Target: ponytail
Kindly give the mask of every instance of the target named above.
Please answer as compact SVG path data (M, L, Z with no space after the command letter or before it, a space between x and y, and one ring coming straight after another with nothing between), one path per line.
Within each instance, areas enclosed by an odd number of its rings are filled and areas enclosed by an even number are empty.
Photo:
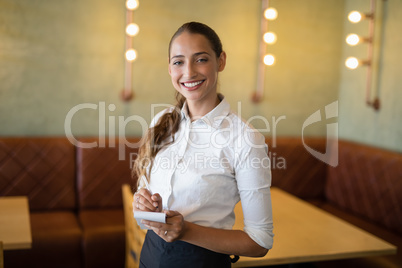
M185 101L185 97L178 92L176 92L176 97L177 103L173 110L162 115L156 124L152 127L148 129L145 135L141 140L141 144L138 151L138 155L132 170L132 177L133 179L137 178L137 186L139 183L139 179L144 175L149 183L150 177L149 171L151 171L155 157L160 150L173 143L175 134L179 129L181 118L181 109ZM165 140L171 140L168 142Z

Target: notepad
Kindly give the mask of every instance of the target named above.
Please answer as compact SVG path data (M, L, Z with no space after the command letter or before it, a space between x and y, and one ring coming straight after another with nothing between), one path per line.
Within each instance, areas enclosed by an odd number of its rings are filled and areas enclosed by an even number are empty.
M166 223L166 214L163 212L148 212L138 211L134 211L134 216L137 221L137 222L141 229L150 229L145 226L141 222L142 219L152 221L164 223Z

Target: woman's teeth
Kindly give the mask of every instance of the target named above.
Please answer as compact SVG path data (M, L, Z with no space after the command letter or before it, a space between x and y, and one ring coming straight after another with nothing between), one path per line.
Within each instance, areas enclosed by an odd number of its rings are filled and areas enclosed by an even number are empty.
M202 83L204 81L196 81L198 82L184 83L183 83L185 87L190 87L188 88L194 87Z

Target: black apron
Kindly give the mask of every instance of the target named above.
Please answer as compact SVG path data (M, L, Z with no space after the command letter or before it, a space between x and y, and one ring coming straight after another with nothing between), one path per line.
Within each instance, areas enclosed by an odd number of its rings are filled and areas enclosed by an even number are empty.
M214 252L204 248L182 241L176 241L169 243L165 241L151 230L148 230L141 253L140 260L140 268L179 268L183 267L196 268L231 268L231 259L229 255Z

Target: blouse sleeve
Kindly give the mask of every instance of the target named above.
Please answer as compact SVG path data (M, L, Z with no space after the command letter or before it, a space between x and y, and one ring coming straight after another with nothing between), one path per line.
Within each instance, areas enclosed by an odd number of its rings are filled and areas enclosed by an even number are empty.
M271 200L270 190L271 182L271 175L270 160L267 153L268 151L264 136L257 132L252 132L245 135L245 140L243 137L244 146L241 147L238 160L235 167L235 174L239 191L244 217L244 231L259 245L267 249L272 248L273 242L273 222Z

